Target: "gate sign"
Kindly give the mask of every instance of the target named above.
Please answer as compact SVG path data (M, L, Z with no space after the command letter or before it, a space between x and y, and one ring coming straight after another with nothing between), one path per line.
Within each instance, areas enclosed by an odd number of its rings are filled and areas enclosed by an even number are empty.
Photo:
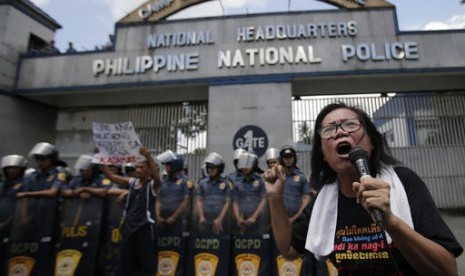
M127 122L114 124L99 123L95 122L93 124L93 139L95 144L99 151L99 152L93 155L93 162L101 164L116 165L127 163L136 162L136 158L140 156L139 152L141 145L140 141L131 122Z
M266 133L259 127L252 125L248 125L239 129L236 133L233 139L233 149L235 150L239 148L242 148L249 152L253 152L260 158L264 154L268 147L268 138Z

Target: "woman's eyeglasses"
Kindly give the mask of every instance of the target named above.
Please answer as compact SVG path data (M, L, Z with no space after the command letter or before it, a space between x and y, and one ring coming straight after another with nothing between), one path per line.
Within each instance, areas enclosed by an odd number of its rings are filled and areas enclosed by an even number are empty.
M328 125L321 127L318 131L319 134L322 139L330 139L334 137L336 135L338 128L340 128L344 131L348 133L351 133L360 129L361 128L361 124L359 120L360 119L350 119L343 122Z

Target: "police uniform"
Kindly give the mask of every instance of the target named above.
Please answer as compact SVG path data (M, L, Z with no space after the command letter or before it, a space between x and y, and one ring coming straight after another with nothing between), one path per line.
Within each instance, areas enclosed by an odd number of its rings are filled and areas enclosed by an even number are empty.
M231 181L225 177L221 176L215 179L208 177L201 180L198 184L194 192L196 196L200 197L203 202L203 208L204 214L208 224L211 226L212 222L219 216L230 195L232 186ZM223 221L223 229L228 230L225 226L227 220L226 217Z
M91 179L86 179L79 175L80 176L75 176L66 187L68 189L74 189L82 187L97 188L102 188L108 190L111 186L111 181L108 179L99 177L95 177Z
M266 192L264 182L261 176L257 173L253 173L250 178L241 177L237 178L235 182L233 182L233 189L232 196L233 200L237 202L239 206L239 211L242 217L246 220L253 215L262 199L266 196ZM261 214L255 225L251 226L246 232L252 234L263 234L266 224L266 222L262 220L265 218L264 214Z
M179 173L172 177L165 175L163 176L161 185L158 192L159 197L158 198L161 204L161 208L160 213L162 217L166 219L174 213L178 208L184 200L187 197L191 195L192 183L187 177L184 173ZM187 211L186 213L182 215L172 224L171 228L174 230L184 230L186 215Z
M309 195L311 190L307 178L304 173L301 172L298 168L294 167L290 173L286 175L285 179L284 192L284 201L286 208L288 217L294 216L296 212L300 209L302 202L302 195Z
M52 188L56 188L61 189L65 184L66 178L66 174L63 172L59 172L59 170L54 167L46 171L39 170L31 174L26 180L25 191L38 191L47 190Z
M236 170L236 171L233 172L228 175L227 178L233 183L237 182L238 181L242 178L243 178L242 174L240 174L240 172Z

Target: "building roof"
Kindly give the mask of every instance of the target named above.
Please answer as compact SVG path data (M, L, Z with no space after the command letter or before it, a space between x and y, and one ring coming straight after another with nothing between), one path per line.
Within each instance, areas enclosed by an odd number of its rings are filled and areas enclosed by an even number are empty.
M29 0L0 0L0 5L10 5L16 8L22 12L29 16L53 31L55 31L62 27L56 20L46 13L32 2Z

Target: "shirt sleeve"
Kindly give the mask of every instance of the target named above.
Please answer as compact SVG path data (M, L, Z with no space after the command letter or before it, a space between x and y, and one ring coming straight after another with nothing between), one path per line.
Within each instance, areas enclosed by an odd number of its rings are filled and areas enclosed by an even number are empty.
M454 254L455 258L463 252L463 248L458 242L448 226L442 218L426 185L420 177L416 173L409 169L404 167L397 167L395 170L405 188L411 210L414 227L415 231L416 231L425 237L439 244Z
M66 173L62 172L58 172L55 177L50 188L55 188L60 189L66 185Z

